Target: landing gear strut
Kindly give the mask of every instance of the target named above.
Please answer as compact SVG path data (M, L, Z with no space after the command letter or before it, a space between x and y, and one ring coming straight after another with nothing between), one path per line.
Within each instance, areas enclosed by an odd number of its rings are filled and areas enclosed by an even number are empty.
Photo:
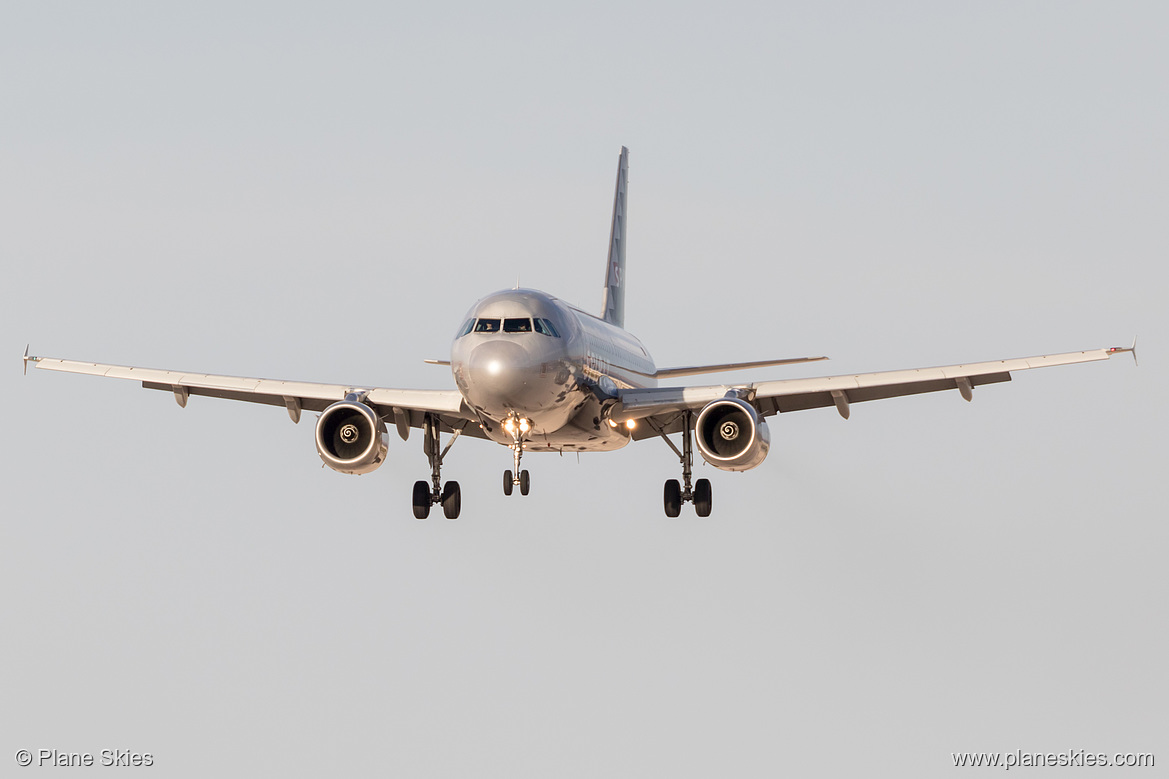
M670 518L679 517L683 502L694 502L697 516L708 517L712 509L712 488L708 479L699 479L692 484L693 449L692 444L692 412L688 410L682 412L682 448L681 452L659 427L654 426L659 435L678 456L682 466L683 483L673 479L667 480L664 485L663 500L665 514Z
M441 479L441 463L454 442L462 432L462 428L455 429L452 437L445 447L440 449L440 439L439 420L435 415L426 414L424 420L424 436L423 447L432 470L430 485L425 481L416 481L413 488L412 503L414 515L417 519L426 519L429 515L432 504L441 504L446 519L457 519L461 509L461 490L457 481L449 481L443 486Z
M530 428L528 421L524 419L508 419L503 427L511 433L514 442L509 446L513 452L514 470L505 470L503 477L503 493L508 496L512 495L514 487L518 485L522 496L529 495L530 485L530 476L528 470L521 470L520 466L523 449L523 436Z

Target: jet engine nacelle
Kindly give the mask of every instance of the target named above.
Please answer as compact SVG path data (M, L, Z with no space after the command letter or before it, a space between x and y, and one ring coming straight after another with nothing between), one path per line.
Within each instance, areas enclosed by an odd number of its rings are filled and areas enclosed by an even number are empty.
M361 402L348 400L335 403L326 408L317 422L315 432L316 447L319 455L326 465L338 472L358 475L372 472L385 461L388 449L388 436L386 426L375 411Z
M737 397L726 397L709 403L700 411L695 424L695 438L698 449L706 462L722 470L741 471L752 469L761 464L769 451L770 435L766 423L751 404Z

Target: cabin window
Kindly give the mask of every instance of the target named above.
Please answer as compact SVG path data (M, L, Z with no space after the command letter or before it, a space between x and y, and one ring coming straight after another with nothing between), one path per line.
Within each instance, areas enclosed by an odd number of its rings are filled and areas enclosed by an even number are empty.
M460 329L456 338L460 338L470 333L473 328L476 320L472 318L466 321Z
M499 332L500 328L500 319L479 318L474 328L474 332L479 333L492 333Z
M532 323L530 319L526 318L508 318L504 320L503 327L504 332L510 333L532 332Z

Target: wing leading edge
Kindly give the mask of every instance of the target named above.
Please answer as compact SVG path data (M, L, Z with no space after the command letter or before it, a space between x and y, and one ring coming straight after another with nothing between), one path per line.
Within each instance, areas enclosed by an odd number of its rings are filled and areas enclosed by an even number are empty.
M848 418L851 403L946 390L957 389L966 400L971 400L974 387L986 384L1011 381L1011 372L1037 368L1104 360L1118 353L1135 351L1130 347L1114 347L1102 349L956 365L838 376L792 379L751 383L684 387L666 387L620 390L618 402L610 417L618 422L630 419L661 418L656 420L660 424L671 423L676 412L697 409L735 390L752 403L764 416L814 408L835 406L843 418ZM657 435L655 429L638 429L633 437L642 438Z

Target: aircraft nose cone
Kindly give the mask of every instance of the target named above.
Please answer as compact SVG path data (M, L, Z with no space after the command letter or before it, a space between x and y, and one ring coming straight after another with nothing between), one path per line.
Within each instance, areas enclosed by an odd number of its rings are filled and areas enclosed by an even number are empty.
M530 364L529 357L524 348L516 343L508 341L490 341L474 347L467 364L468 398L474 403L493 411L525 408L534 389L534 380L538 378L539 366Z

